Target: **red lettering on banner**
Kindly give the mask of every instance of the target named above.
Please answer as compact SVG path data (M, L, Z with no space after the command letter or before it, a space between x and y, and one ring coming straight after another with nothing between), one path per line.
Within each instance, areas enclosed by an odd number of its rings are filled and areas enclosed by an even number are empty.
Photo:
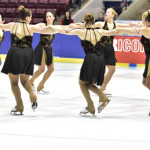
M145 62L145 55L143 46L140 41L141 37L119 36L115 36L114 40L113 42L116 55L117 61L119 63L127 63L140 64L144 64Z

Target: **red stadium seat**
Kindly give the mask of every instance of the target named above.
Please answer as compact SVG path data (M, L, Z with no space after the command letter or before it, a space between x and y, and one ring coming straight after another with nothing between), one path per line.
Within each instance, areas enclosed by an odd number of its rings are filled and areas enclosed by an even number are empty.
M8 4L9 2L9 0L1 0L0 3L3 4Z
M28 3L31 4L37 4L38 2L38 0L28 0Z
M28 3L26 5L27 8L36 8L37 4L38 4L38 0L28 0Z
M59 3L59 0L49 0L49 3Z
M0 8L0 14L3 14L1 15L5 14L6 8Z
M16 10L16 8L6 8L6 9L5 13L7 14L11 13L9 14L15 14Z
M26 7L26 5L28 2L28 0L19 0L18 5L22 5Z
M4 3L0 3L0 8L6 8L7 5Z
M7 17L10 18L8 17L13 18L14 17L16 10L16 8L6 8L5 15L5 17Z
M50 0L39 0L38 4L44 4L44 5L48 4L48 1Z
M15 8L19 8L18 7L19 0L9 0L9 4L15 5L14 6Z
M60 5L61 4L64 4L69 5L70 3L70 1L68 0L59 0Z
M46 8L56 8L56 5L60 2L57 0L49 0Z
M66 12L69 6L70 2L69 0L59 0L59 2L56 6L56 8L59 13L59 15L62 13Z
M42 18L34 18L31 23L36 24L45 22L44 21L44 19Z
M29 8L30 11L31 9L32 15L35 14L35 8Z
M15 3L15 4L19 2L19 0L9 0L9 3Z
M37 7L38 8L46 8L48 4L48 0L39 0Z
M12 21L13 22L19 22L19 18L15 17L17 18L13 18Z
M6 23L12 22L12 18L3 18L3 19L5 22Z
M35 11L35 15L39 17L37 18L41 18L45 17L45 9L41 8L37 8Z

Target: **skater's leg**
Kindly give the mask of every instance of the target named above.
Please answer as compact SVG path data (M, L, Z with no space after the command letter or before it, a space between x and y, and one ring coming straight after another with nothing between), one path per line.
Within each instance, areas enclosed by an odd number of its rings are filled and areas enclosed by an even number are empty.
M34 85L35 78L36 80L45 70L45 64L43 64L38 66L38 70L35 72L30 80L31 85Z
M21 83L26 90L29 94L30 100L32 105L36 105L36 107L33 108L32 106L33 109L37 107L37 101L37 97L34 92L29 81L29 75L22 74L24 75L20 75Z
M115 66L112 66L108 65L107 68L108 66L108 71L105 76L104 79L104 81L101 87L100 86L100 91L104 91L105 90L107 85L111 79L116 69Z
M9 76L10 81L11 85L11 88L15 98L16 102L16 104L15 109L19 111L19 112L23 112L24 108L23 103L21 96L21 92L19 87L18 84L19 79L19 75L14 75L10 73L8 74Z
M42 81L40 82L37 88L37 90L38 92L44 88L44 85L45 83L49 78L53 72L54 70L54 63L50 64L48 67L47 65L47 70L43 77Z
M94 108L93 101L91 99L90 94L88 89L88 85L81 80L79 80L79 83L81 91L86 100L87 104L87 107L86 108L90 113L95 114L95 106Z

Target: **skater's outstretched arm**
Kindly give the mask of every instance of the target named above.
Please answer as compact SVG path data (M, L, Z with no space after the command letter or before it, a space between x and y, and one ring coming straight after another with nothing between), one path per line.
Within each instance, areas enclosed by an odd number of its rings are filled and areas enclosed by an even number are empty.
M142 28L120 28L112 30L110 33L111 34L117 35L124 34L139 35L144 35L145 37L150 39L150 28L148 27L144 27Z
M143 30L145 29L139 28L123 28L117 27L119 28L114 29L109 32L111 36L112 35L118 35L125 34L138 35L142 35L143 34Z
M8 31L12 31L13 27L15 23L13 22L6 24L0 24L0 29L3 30Z

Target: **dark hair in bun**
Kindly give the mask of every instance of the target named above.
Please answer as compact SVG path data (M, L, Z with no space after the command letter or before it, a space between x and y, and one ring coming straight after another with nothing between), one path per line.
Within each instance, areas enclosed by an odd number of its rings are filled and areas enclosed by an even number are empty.
M85 20L87 25L89 23L94 24L95 19L94 18L93 14L91 13L87 13L84 17L84 22Z
M23 6L19 6L19 19L24 20L25 20L25 18L29 16L30 17L32 13L31 12L31 11Z

